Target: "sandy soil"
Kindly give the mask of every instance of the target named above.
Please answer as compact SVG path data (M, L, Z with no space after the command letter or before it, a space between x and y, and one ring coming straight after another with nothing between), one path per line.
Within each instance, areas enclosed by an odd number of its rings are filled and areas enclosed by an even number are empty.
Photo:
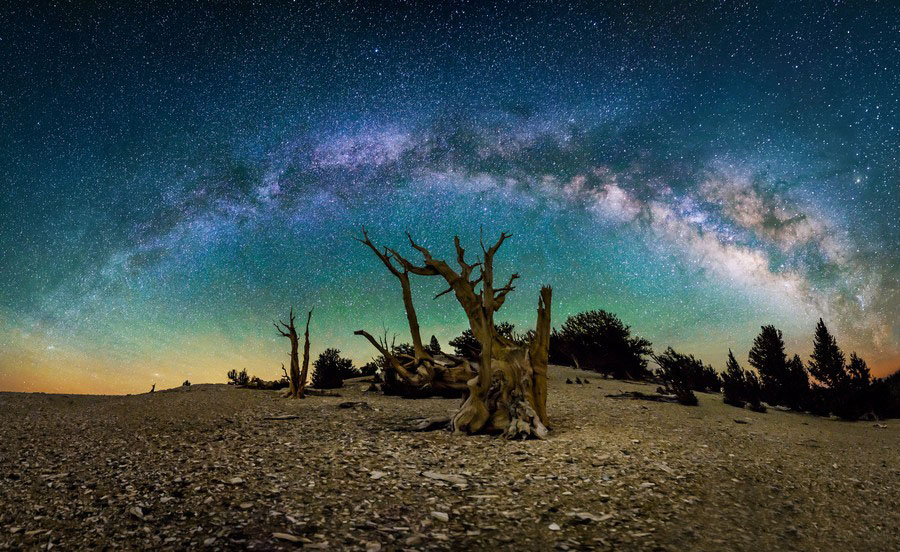
M365 384L353 383L341 390L342 397L312 397L298 402L278 398L276 393L207 385L130 397L0 394L0 549L115 549L339 549L670 550L900 550L900 423L848 423L777 411L761 414L722 405L720 396L700 394L700 407L606 398L610 392L654 389L553 367L549 397L553 433L550 441L509 442L494 438L400 431L414 418L444 414L455 407L454 399L404 400L364 392ZM575 375L592 379L589 385L565 385ZM338 407L346 401L363 401L351 409ZM298 415L298 419L268 420L264 417Z

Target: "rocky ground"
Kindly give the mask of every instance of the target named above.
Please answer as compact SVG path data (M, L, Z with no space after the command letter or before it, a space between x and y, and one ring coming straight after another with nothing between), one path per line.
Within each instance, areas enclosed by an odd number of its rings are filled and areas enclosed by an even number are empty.
M508 550L900 550L900 425L897 421L848 423L777 411L760 414L723 405L719 395L700 395L700 407L609 398L605 395L630 390L654 391L652 387L596 378L590 374L552 367L549 408L554 430L548 441L510 442L494 438L403 431L413 418L441 415L455 408L456 400L402 400L365 392L366 384L350 382L337 397L310 397L301 401L281 400L276 392L243 390L208 384L128 398L0 393L0 549L189 549ZM588 385L566 385L566 378L590 377Z

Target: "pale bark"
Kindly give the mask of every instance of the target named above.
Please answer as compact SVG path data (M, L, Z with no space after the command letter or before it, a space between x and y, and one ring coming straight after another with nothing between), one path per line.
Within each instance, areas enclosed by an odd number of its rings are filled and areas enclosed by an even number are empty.
M290 384L288 391L285 394L286 397L297 398L303 398L305 385L308 374L309 358L309 326L312 314L312 310L309 311L306 325L303 360L303 365L301 371L299 359L299 337L296 330L292 307L289 314L289 324L279 320L274 326L280 335L289 338L291 345L289 378ZM283 364L281 369L285 370Z
M378 250L363 229L363 238L359 240L370 248L394 276L400 280L403 299L415 351L415 358L404 360L394 355L386 343L379 343L370 333L360 330L354 333L367 338L403 380L419 388L455 389L464 391L463 404L449 422L454 431L468 433L501 433L508 437L546 437L548 422L546 409L547 379L547 361L549 346L551 290L548 286L541 290L535 334L530 344L520 345L499 335L494 325L494 314L502 306L519 274L513 274L504 287L494 289L493 257L510 234L502 233L496 243L487 248L482 240L482 261L470 264L465 259L465 252L458 237L454 238L459 273L444 261L434 258L428 249L417 243L408 235L410 245L422 255L423 265L413 264L393 249ZM412 301L409 274L442 277L449 287L435 298L452 292L467 316L471 330L481 346L478 363L449 355L430 355L422 345L420 330ZM473 280L472 273L478 267L480 274Z

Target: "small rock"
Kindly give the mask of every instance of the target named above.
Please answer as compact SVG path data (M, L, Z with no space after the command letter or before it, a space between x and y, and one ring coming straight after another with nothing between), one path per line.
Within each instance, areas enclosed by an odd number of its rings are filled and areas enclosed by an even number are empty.
M449 521L449 516L448 514L444 512L432 511L431 514L432 517L440 521L445 522Z
M240 477L234 477L228 480L228 484L237 485L241 484L245 481Z
M366 552L380 552L382 547L380 543L378 542L366 542L365 545Z
M239 505L239 507L242 509L246 510L252 508L253 504L252 502L244 502Z
M141 508L138 506L132 507L129 511L133 516L141 520L144 520L144 515Z
M571 512L566 514L566 515L570 517L574 517L582 521L592 521L596 522L601 521L601 518L592 514L588 512Z
M561 527L556 523L551 523L548 528L552 531L560 531L561 529Z
M343 409L347 409L362 408L367 409L371 408L367 402L361 401L349 401L343 402L338 404L338 408Z
M421 535L413 535L404 540L405 545L410 546L415 546L421 544L423 540Z
M463 477L458 475L448 474L444 474L436 472L430 471L422 472L422 476L430 479L439 480L451 483L455 485L467 485L467 480Z
M274 539L297 543L301 542L300 538L294 535L287 533L275 532L271 534Z
M375 470L374 470L370 472L370 478L374 480L378 480L386 475L386 472Z
M209 546L213 544L216 540L216 537L209 537L204 540L204 545Z

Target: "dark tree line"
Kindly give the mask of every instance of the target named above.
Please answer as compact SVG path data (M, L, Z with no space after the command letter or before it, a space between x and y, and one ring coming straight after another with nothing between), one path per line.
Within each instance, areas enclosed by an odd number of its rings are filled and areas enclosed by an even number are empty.
M849 420L856 420L866 416L884 418L900 416L900 372L883 379L873 379L865 361L853 352L848 360L821 318L815 329L812 355L805 367L799 355L787 356L781 331L770 325L763 326L748 355L748 362L759 374L758 385L754 372L741 370L731 353L723 379L726 403L741 406L748 404L752 408L762 400L769 404L825 416L832 415Z
M352 360L340 356L340 351L332 347L322 352L313 364L314 368L312 376L312 387L319 389L330 389L342 387L344 379L362 376L362 372L353 366ZM255 389L281 389L290 387L290 378L282 364L283 375L279 380L271 381L263 380L256 376L250 376L246 369L239 371L232 369L227 374L228 384L237 386Z
M755 372L742 369L730 349L726 365L726 371L721 375L722 383L723 399L726 404L742 408L746 406L752 410L759 412L765 412L766 408L762 403L762 385Z
M758 372L762 387L763 400L771 405L779 405L801 411L809 391L809 381L802 362L799 356L795 355L789 360L786 355L782 332L771 325L762 326L760 333L755 339L748 356L748 362Z
M812 356L806 365L799 356L786 354L782 332L771 325L763 326L748 355L748 369L743 369L730 350L724 372L720 373L692 355L678 352L669 347L662 354L654 354L650 341L632 334L632 329L613 314L603 310L594 310L571 316L550 334L549 358L550 364L565 365L596 372L612 378L659 381L662 390L684 404L697 404L696 392L722 392L724 403L764 413L767 404L820 415L833 415L852 420L869 414L881 418L900 417L900 373L881 379L873 379L864 360L853 353L847 359L821 319L817 325ZM425 391L408 389L391 370L383 358L377 357L363 368L363 373L381 379L384 393L405 396L419 396ZM477 355L478 343L469 329L448 342L457 356L472 359ZM531 333L517 334L514 325L504 322L495 325L497 333L517 343L528 343ZM410 344L391 345L395 356L413 359L414 351ZM441 351L438 340L433 336L427 348L432 355ZM647 367L651 359L658 367L654 372Z

